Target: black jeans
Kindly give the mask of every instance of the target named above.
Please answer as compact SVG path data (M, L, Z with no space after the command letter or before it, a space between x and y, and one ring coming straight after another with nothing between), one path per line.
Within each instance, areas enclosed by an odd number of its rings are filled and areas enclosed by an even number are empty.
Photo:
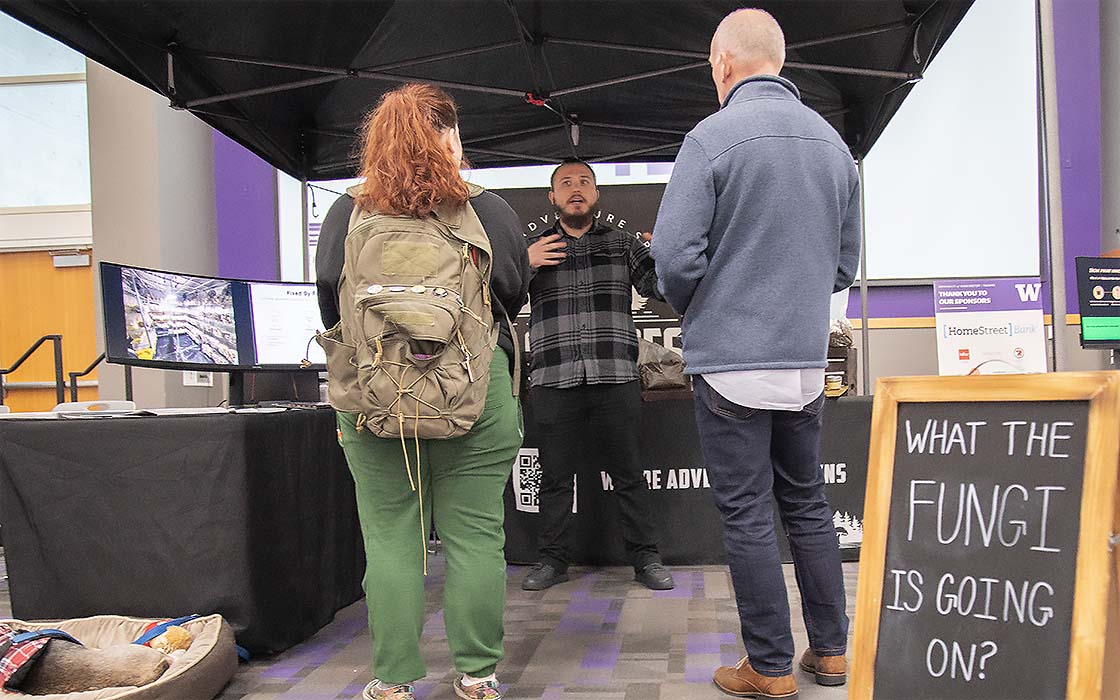
M542 473L539 496L542 525L539 537L540 560L564 573L572 557L568 538L573 500L573 475L598 482L600 469L611 476L627 556L636 570L659 560L649 493L640 462L638 435L641 407L641 388L638 380L620 384L583 385L564 389L533 387L530 393L534 418L539 430L539 457Z
M848 626L839 547L819 465L819 444L824 393L800 411L756 410L732 403L710 387L699 375L694 377L695 410L703 454L717 505L723 518L725 541L746 650L752 667L762 675L775 676L791 673L794 650L787 593L774 527L771 495L775 496L790 544L810 648L821 655L845 654Z

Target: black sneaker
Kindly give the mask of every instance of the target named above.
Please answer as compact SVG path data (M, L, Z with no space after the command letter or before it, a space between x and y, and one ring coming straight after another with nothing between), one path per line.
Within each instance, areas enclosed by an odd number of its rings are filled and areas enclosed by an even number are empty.
M529 591L536 591L543 590L560 583L569 581L569 575L565 572L559 572L551 564L543 563L536 563L522 582L521 589Z
M635 575L635 580L651 590L670 590L674 588L675 584L672 576L669 570L660 562L654 562L637 571Z

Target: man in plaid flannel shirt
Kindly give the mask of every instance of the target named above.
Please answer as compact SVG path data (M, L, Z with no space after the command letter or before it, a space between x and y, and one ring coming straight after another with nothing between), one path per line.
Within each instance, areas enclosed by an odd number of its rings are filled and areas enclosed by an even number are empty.
M602 458L602 463L583 471L590 476L601 468L611 476L625 547L637 581L654 590L667 590L675 586L670 572L662 565L658 550L648 488L640 462L637 428L640 420L641 390L637 365L637 332L631 315L632 287L643 295L660 299L654 265L644 241L627 232L597 223L595 215L599 195L591 167L582 161L565 161L552 174L549 198L559 214L555 226L528 239L530 265L535 273L530 285L531 402L540 437L539 453L542 475L539 494L542 523L539 539L539 561L521 584L524 590L541 590L566 580L570 556L568 535L573 499L573 477L583 464Z

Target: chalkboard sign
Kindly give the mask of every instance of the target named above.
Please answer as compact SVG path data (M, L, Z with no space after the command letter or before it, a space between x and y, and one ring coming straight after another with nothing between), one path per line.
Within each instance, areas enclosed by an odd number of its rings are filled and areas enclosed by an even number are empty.
M1111 560L1109 541L1115 514L1118 460L1120 456L1120 372L974 377L919 377L880 380L876 389L857 606L851 697L883 700L1100 697Z

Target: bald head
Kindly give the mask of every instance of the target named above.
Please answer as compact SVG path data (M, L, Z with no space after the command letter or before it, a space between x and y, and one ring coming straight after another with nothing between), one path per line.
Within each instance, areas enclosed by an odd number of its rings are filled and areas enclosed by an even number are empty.
M776 20L767 11L747 8L735 11L724 18L713 35L709 60L713 69L713 79L722 102L728 90L741 80L754 75L766 74L777 75L785 62L785 44L784 35Z

